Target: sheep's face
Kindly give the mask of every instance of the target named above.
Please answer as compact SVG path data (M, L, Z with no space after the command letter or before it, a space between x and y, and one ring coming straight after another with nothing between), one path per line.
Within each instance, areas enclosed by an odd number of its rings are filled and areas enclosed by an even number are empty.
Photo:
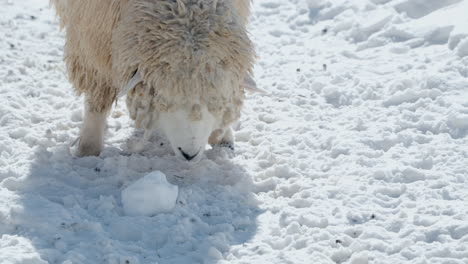
M176 156L183 160L194 162L198 162L201 158L207 144L209 137L219 121L219 119L209 111L206 106L195 105L191 108L180 108L175 111L165 112L160 113L156 125L167 137Z

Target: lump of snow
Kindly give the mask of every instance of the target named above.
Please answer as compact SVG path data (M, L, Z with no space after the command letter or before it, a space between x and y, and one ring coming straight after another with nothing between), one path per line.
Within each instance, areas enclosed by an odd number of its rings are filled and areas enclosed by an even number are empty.
M176 201L178 194L178 187L168 182L165 175L159 171L155 171L138 180L126 188L122 192L122 198L123 208L126 215L134 216L141 215L148 216L163 212L167 212L171 210L175 207Z
M349 262L351 264L368 264L369 262L369 260L367 252L363 251L365 252L360 252L352 255L352 256Z
M463 57L468 56L468 38L466 38L460 42L457 48L457 54L461 57Z
M394 6L396 10L401 13L406 13L409 17L417 19L427 15L437 10L448 6L457 3L461 2L461 0L407 0L400 3Z

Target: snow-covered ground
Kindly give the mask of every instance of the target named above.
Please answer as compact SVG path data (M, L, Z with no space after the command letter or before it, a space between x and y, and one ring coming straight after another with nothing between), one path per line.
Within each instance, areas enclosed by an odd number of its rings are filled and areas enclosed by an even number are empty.
M122 100L109 120L105 150L100 157L72 158L68 146L76 139L82 119L82 99L75 97L64 73L63 54L63 33L58 30L57 19L46 0L0 0L0 263L77 263L117 263L121 264L154 263L300 263L312 264L343 263L359 264L372 263L468 263L468 0L255 0L250 30L260 56L255 71L257 84L269 94L249 94L240 124L235 127L236 149L234 157L222 149L209 149L200 164L190 166L175 159L165 138L156 134L141 152L132 152L142 132L133 130ZM127 216L123 208L121 192L150 172L161 170L180 191L173 211L147 216Z

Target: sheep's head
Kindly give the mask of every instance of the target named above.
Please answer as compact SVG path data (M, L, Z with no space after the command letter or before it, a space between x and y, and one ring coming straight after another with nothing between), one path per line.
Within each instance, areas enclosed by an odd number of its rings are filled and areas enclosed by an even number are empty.
M219 117L214 115L203 105L197 105L191 108L193 109L183 107L178 109L173 112L161 112L159 118L156 122L158 127L163 131L169 140L172 148L174 152L179 158L190 161L198 162L201 158L209 137L219 121Z
M164 133L168 139L176 156L188 161L199 161L211 135L217 134L223 130L239 118L244 93L236 94L242 84L238 82L233 83L226 81L225 85L229 85L233 94L228 97L223 96L219 93L210 93L203 97L194 97L172 94L172 96L163 96L151 85L145 84L144 80L134 80L139 77L135 77L130 81L129 85L136 85L130 91L127 96L127 104L131 117L135 120L137 127L144 128L148 130L156 129ZM197 83L201 81L199 77L191 82L186 83L187 87L195 88ZM236 89L232 89L235 85Z
M144 0L136 0L130 8L130 12L117 31L115 66L128 88L127 104L132 118L136 121L137 126L149 129L159 129L165 133L176 155L188 160L198 160L204 150L210 136L216 130L224 129L239 118L244 95L244 79L251 69L254 57L252 44L248 38L244 24L234 8L231 1L203 0L194 1L190 0L160 1ZM128 40L118 42L119 37Z

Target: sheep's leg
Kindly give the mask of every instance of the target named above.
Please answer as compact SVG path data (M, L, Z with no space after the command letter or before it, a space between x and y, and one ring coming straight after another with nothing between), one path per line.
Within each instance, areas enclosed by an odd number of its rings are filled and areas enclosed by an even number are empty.
M234 150L234 136L233 131L231 127L229 127L223 130L218 130L214 132L213 133L210 137L209 142L210 145L215 146L219 146L228 148L232 150Z
M104 141L104 135L106 123L107 116L111 107L110 105L103 107L97 107L95 102L88 96L85 103L85 111L83 124L80 133L79 145L75 153L75 155L82 157L83 156L98 156L102 150Z
M234 150L234 135L233 131L231 127L228 127L225 131L225 132L221 140L220 146L230 148L228 149Z

